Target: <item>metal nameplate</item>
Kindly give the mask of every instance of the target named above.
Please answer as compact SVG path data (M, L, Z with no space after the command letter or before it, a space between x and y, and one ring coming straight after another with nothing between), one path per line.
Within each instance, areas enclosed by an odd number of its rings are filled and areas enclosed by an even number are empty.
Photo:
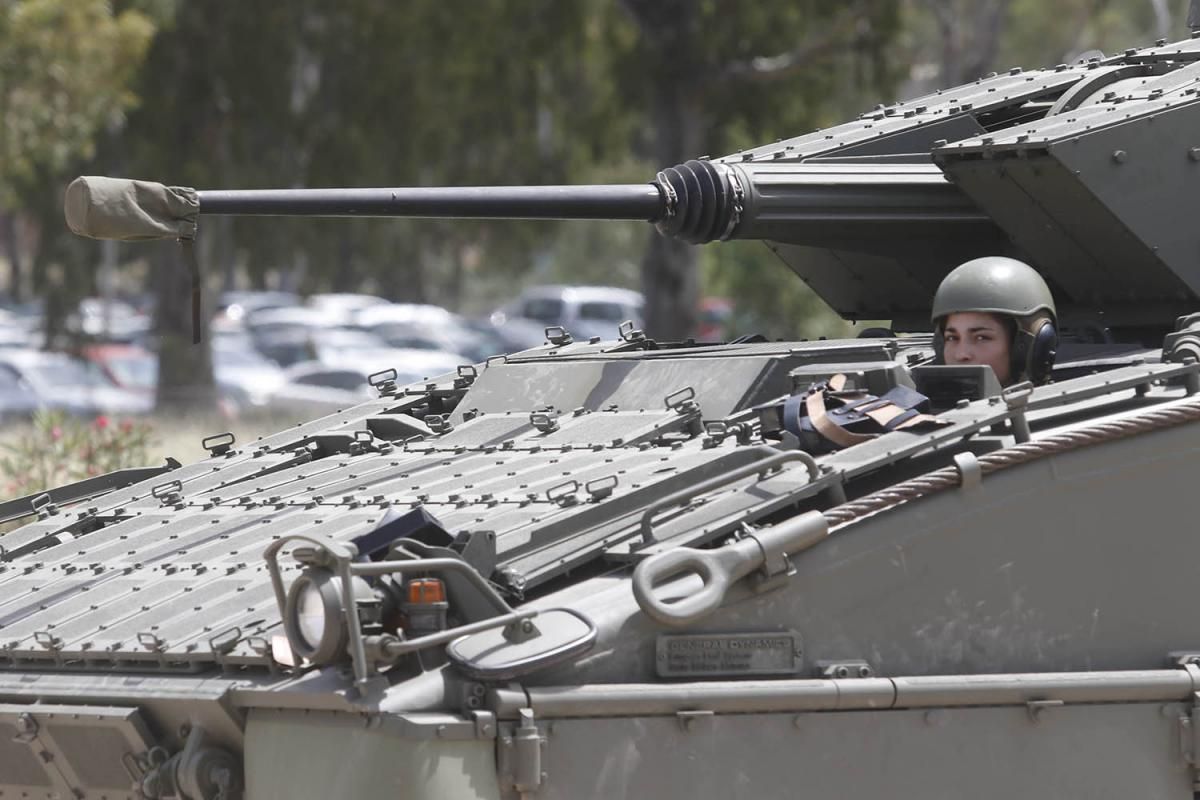
M800 672L802 652L800 638L796 633L780 632L752 633L659 635L656 642L656 674L664 678L698 678L776 675L794 675Z

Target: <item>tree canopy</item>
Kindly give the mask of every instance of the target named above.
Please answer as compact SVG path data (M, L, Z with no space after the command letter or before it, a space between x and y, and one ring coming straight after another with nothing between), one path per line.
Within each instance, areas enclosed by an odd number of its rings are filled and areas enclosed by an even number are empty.
M245 0L236 4L146 0L0 0L0 203L42 236L23 237L4 227L12 273L32 255L37 285L63 305L94 288L99 246L68 239L57 212L62 186L80 172L121 174L204 188L637 182L687 158L725 153L836 122L872 105L1018 63L1039 66L1073 58L1083 50L1142 44L1158 35L1181 35L1182 15L1160 0L1068 0L1054 5L1027 0L854 0L835 4L809 0L471 0L412 0L401 7L390 0ZM210 291L238 286L321 291L369 290L397 300L429 301L478 312L508 300L519 283L557 279L625 284L647 292L652 333L674 337L689 332L701 293L729 295L768 332L779 337L840 332L820 303L761 246L749 242L695 250L647 232L643 224L502 223L435 221L286 221L214 220L205 224L201 252ZM175 303L185 292L185 274L173 250L125 247L119 251L127 287L157 280L163 335L183 341L187 332ZM207 358L180 345L165 347L182 378L207 371Z

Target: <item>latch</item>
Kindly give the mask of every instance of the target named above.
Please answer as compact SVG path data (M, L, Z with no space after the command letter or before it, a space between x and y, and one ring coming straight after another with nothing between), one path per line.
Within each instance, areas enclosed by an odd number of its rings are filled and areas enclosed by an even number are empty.
M873 677L876 673L866 660L857 659L858 660L819 661L816 666L821 677L828 679L864 679Z
M502 786L510 787L523 796L536 793L547 778L542 752L548 743L538 727L532 707L519 710L519 723L514 729L510 726L498 737L497 749L498 772Z

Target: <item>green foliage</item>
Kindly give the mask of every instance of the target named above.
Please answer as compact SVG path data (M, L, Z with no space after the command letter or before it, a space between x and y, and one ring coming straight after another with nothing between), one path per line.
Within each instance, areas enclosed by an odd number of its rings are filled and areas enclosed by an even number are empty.
M1012 0L1007 26L1009 34L1002 39L997 67L1018 66L1037 68L1074 60L1087 51L1097 49L1109 54L1118 53L1126 48L1146 46L1158 37L1187 38L1186 13L1187 4L1162 2L1162 8L1177 12L1162 21L1155 16L1155 3L1144 0L1057 0L1053 4L1035 0Z
M705 289L708 295L731 298L734 302L734 314L728 335L733 336L758 333L772 339L796 340L801 339L851 337L855 335L855 326L843 320L818 297L810 288L761 242L727 242L705 249L703 264Z
M149 17L133 9L114 14L105 0L7 0L0 4L0 203L10 206L34 186L39 175L59 175L79 159L92 157L97 134L119 124L123 113L137 101L129 86L155 30Z
M0 478L4 483L4 496L11 497L33 494L49 488L124 468L145 465L153 431L147 422L128 420L113 420L105 416L99 416L90 421L79 420L60 411L43 411L35 414L30 427L20 432L0 448L5 454L0 459Z

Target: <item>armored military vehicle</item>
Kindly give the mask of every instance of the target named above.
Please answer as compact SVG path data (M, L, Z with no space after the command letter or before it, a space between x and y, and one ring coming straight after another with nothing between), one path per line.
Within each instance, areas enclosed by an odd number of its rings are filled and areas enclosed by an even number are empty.
M377 374L378 399L247 444L216 435L203 462L119 473L4 503L0 518L37 517L0 541L0 798L281 798L1192 797L1200 775L1200 632L1188 598L1200 554L1194 498L1200 426L1200 227L1189 221L1200 190L1200 39L1029 72L1016 70L877 110L840 126L712 160L688 161L639 186L199 192L131 181L83 178L68 190L69 224L87 236L193 239L206 214L265 214L640 219L689 242L759 238L845 317L892 320L895 335L846 341L662 343L624 325L612 341L579 341L550 328L545 345L406 386ZM1056 294L1060 344L1049 381L1002 386L987 366L940 364L929 331L933 290L956 264L982 256L1015 256L1035 266ZM878 397L907 388L930 399L930 424L818 449L778 423L780 410L816 384Z

